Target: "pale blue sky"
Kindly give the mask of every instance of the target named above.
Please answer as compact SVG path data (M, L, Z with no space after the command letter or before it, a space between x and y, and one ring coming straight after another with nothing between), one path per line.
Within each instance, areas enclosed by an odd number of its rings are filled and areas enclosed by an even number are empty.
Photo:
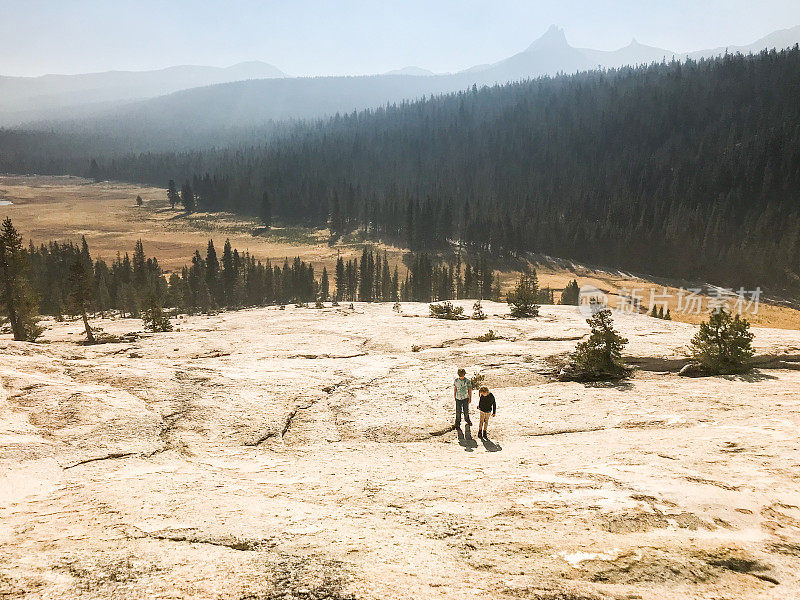
M0 75L30 75L124 69L143 70L179 64L227 65L246 60L264 60L293 75L355 74L376 73L413 64L439 72L458 70L476 64L499 60L521 50L553 24L563 27L571 45L608 50L622 47L634 36L641 42L678 52L718 46L747 44L775 30L800 25L800 0L681 0L657 2L646 0L459 0L396 0L392 2L360 0L209 1L195 0L0 0Z

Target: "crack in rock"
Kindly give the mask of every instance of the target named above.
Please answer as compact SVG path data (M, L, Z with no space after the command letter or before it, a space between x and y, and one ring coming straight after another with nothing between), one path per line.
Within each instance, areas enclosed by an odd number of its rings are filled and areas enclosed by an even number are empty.
M524 433L523 435L530 437L537 437L557 435L577 433L601 431L608 429L612 429L614 428L603 426L595 426L597 427L579 428L570 428L564 429L530 433Z
M123 458L139 455L139 453L135 452L126 452L122 453L113 453L100 457L91 458L83 460L67 466L63 467L64 470L75 468L75 467L89 463L107 460Z
M154 539L165 540L177 542L196 543L228 548L239 551L255 551L270 544L269 540L238 538L234 536L214 536L206 537L201 535L198 531L191 529L174 530L168 529L154 532L143 532L143 537Z
M246 441L244 445L248 447L256 447L270 439L278 435L276 431L269 431L264 435L252 441L247 442Z
M368 355L366 352L359 353L348 355L315 354L299 354L291 355L287 356L287 359L295 359L299 358L308 359L346 359L359 357Z
M292 410L287 416L284 426L281 432L282 439L286 435L299 411L306 410L310 408L317 403L318 399L315 399L305 406L297 407Z

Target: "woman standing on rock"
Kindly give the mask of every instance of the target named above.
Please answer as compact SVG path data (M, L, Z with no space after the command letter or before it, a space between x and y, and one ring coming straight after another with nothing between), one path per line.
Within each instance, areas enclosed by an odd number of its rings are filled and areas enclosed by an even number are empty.
M494 397L487 387L484 386L479 389L479 396L478 407L480 414L478 438L486 438L487 436L486 430L490 415L493 416L496 414L496 402Z

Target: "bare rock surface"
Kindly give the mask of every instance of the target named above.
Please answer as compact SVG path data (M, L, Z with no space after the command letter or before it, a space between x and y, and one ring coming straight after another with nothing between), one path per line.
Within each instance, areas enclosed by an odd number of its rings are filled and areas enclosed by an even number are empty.
M269 308L181 318L175 332L131 338L129 342L81 346L79 323L53 323L41 345L0 339L0 598L217 598L245 600L288 598L530 598L540 600L794 598L800 584L800 371L766 367L739 377L679 378L693 326L635 315L614 315L637 370L631 380L613 384L558 383L549 374L589 329L575 308L544 306L540 319L508 320L505 305L484 302L485 321L439 321L427 317L427 304L404 304L400 315L389 306L356 304L354 309ZM459 366L484 374L499 403L486 440L453 428L452 378ZM797 354L800 342L796 331L755 329L757 353L777 359ZM142 329L140 320L98 320L107 333L119 335ZM491 327L502 340L477 341Z

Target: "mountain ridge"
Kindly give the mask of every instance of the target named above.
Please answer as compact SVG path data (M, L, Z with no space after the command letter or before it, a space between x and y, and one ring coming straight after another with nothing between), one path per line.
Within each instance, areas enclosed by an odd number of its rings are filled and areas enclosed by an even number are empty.
M185 130L259 126L271 120L317 118L419 97L467 89L474 85L492 85L536 77L673 60L699 59L737 51L745 53L778 46L787 47L800 41L800 26L776 31L746 46L732 46L682 53L643 44L634 39L621 49L606 51L570 46L563 28L552 24L543 34L522 51L495 63L475 66L458 72L435 74L419 67L408 67L377 75L310 77L247 77L247 65L264 65L281 73L273 66L258 62L240 63L226 69L232 80L181 88L149 98L137 97L125 102L116 102L100 95L92 95L93 104L72 103L68 109L49 110L33 107L22 113L3 113L0 103L0 125L45 128L114 131L126 119L134 121L132 136L148 130L155 132L171 127ZM2 95L3 78L0 78L0 99ZM183 69L202 68L184 65ZM170 73L169 68L159 71Z
M48 74L32 77L0 76L0 113L11 114L18 113L23 119L26 114L38 114L54 109L64 109L86 105L136 100L162 96L179 90L239 80L287 77L285 73L273 65L260 61L245 61L226 67L218 67L198 65L178 65L152 70L135 71L127 70L114 70L70 75L58 74Z

